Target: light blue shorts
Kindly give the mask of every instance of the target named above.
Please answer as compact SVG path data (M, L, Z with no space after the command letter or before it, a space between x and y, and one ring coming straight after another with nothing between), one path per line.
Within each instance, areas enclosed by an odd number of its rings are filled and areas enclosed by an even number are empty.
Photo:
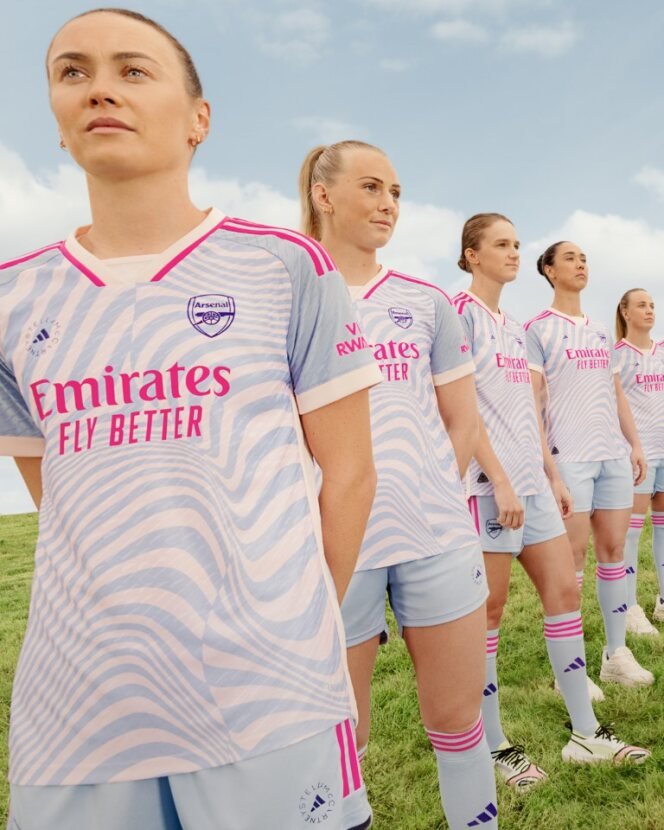
M664 457L657 459L648 459L648 464L646 476L643 482L639 485L634 487L634 494L644 494L653 495L658 492L664 492ZM664 417L664 412L661 416Z
M515 556L519 555L524 547L544 542L565 534L566 530L552 491L548 488L543 493L519 497L524 507L524 524L517 530L502 527L497 521L499 511L493 496L472 496L469 500L469 507L479 534L482 548L486 553L511 553Z
M481 549L477 544L459 550L385 567L355 572L341 607L346 636L347 647L358 645L387 632L386 609L386 591L400 630L406 627L426 627L452 621L471 613L484 603L488 595Z
M631 508L633 504L634 486L633 470L629 457L593 462L557 462L558 469L563 480L572 495L575 513L590 512L599 509L613 510Z
M236 763L196 772L140 781L72 786L11 786L11 811L8 830L184 830L297 830L319 825L327 830L342 830L344 801L363 786L354 741L354 730L349 720L333 728L289 747Z

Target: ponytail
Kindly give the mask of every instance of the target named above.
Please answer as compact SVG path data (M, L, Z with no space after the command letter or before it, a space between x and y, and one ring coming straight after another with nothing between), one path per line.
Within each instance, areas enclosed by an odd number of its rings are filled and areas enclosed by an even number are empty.
M627 324L623 314L629 303L629 298L631 294L637 291L645 291L641 288L633 288L624 293L620 300L616 309L615 329L616 337L616 342L625 339L627 332Z

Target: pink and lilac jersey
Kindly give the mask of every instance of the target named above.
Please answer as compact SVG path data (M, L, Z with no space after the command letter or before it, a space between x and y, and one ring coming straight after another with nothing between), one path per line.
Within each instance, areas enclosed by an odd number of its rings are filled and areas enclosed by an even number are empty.
M622 458L629 454L619 425L613 374L618 371L615 363L612 339L607 326L584 317L575 319L553 309L547 309L526 324L529 367L544 375L548 394L544 413L545 429L550 450L556 461L567 462L601 461Z
M346 669L344 637L334 587L323 555L312 465L303 440L299 416L381 381L371 350L338 348L359 324L342 279L321 246L294 232L214 216L191 242L148 279L112 287L105 282L103 262L80 261L72 252L75 242L59 244L0 268L0 452L11 455L43 455L43 497L28 625L14 683L10 735L10 780L23 785L65 785L142 779L224 765L279 749L324 731L353 715L352 693Z
M349 287L361 317L363 333L347 339L348 350L369 342L383 375L383 383L370 391L374 457L377 473L377 489L357 569L364 570L389 566L477 545L477 534L469 514L452 444L445 430L438 407L435 388L472 374L473 366L466 340L447 295L436 286L397 272L383 270L366 285Z
M522 496L539 494L550 486L544 472L540 434L527 360L525 333L521 324L503 312L495 314L476 296L468 292L461 292L454 297L453 302L465 328L472 349L479 408L493 448L516 494ZM493 495L493 485L474 458L468 470L469 495Z
M623 338L615 344L616 364L620 373L621 383L626 395L632 412L647 460L664 458L664 341L655 342L649 350L644 352Z

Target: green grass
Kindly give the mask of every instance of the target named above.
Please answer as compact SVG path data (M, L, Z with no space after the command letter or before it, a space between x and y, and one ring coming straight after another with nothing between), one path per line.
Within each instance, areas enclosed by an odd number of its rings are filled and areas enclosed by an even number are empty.
M499 663L504 727L511 740L526 744L532 757L549 773L550 783L520 798L501 785L499 789L500 827L504 830L660 830L664 829L664 693L664 639L630 638L628 642L639 661L656 673L656 685L648 689L630 690L620 687L604 686L607 700L595 707L600 720L616 722L622 737L653 748L653 758L645 766L628 768L566 766L559 755L568 733L564 726L567 716L561 698L554 694L542 633L541 612L537 595L519 567L515 565L510 600L501 631ZM376 816L375 830L440 830L446 828L439 801L435 760L420 722L411 663L392 622L392 640L380 651L373 686L373 729L363 770ZM0 827L4 827L8 795L6 782L7 728L11 683L26 620L37 525L35 514L0 518L0 802ZM596 679L603 634L591 577L587 577L584 592L584 621L589 669ZM640 548L639 600L649 613L657 589L650 549L649 522Z

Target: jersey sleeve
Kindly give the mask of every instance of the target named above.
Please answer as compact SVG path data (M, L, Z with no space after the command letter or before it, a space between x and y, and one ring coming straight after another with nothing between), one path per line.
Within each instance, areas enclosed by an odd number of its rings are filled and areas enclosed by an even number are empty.
M41 432L34 422L19 389L15 376L0 356L0 455L19 457L39 457L43 455L44 449L44 439Z
M306 414L360 390L381 383L382 375L363 334L359 320L343 278L338 272L329 272L319 276L311 269L300 267L291 276L293 284L293 302L288 337L288 356L294 392L300 414Z
M615 342L611 336L609 339L610 344L609 349L611 356L611 370L613 375L622 373L623 363L619 352L615 347Z
M529 326L526 333L526 342L528 365L529 369L536 371L543 374L544 372L545 359L544 350L540 339L533 326Z
M470 345L459 318L454 308L444 295L436 295L435 299L436 307L436 322L431 351L431 368L434 386L441 386L473 373L474 367Z

